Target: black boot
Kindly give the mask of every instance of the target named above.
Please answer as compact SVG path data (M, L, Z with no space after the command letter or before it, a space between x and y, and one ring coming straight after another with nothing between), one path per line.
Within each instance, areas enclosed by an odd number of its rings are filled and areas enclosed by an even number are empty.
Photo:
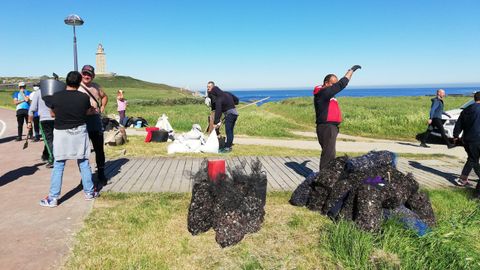
M104 168L98 168L97 172L97 176L99 184L103 185L103 186L107 185L107 179L104 173Z

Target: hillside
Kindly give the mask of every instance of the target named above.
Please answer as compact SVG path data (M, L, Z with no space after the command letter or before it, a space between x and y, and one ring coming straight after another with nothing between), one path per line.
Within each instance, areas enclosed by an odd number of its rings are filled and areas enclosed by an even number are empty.
M118 89L124 89L126 98L131 101L131 104L140 102L150 102L159 103L158 100L173 99L183 99L193 97L191 92L170 85L148 82L127 76L116 76L110 77L102 76L98 76L93 80L101 85L112 101L114 98ZM31 90L31 85L40 81L39 77L0 77L0 106L3 107L14 108L11 99L13 92L17 90L17 83L23 81L27 83L27 88ZM115 111L114 107L116 106L116 102L109 102L109 111ZM59 80L65 81L64 77ZM47 78L46 76L42 76L41 78Z
M97 76L94 81L106 88L117 88L121 87L126 88L138 88L151 89L174 90L180 90L180 88L164 84L161 84L144 81L127 76ZM34 83L38 83L41 79L45 79L50 77L44 75L40 77L0 77L0 90L2 90L1 84L15 84L21 81L28 83L26 84ZM64 80L64 78L62 77L59 79Z
M111 77L97 76L94 81L98 83L102 86L106 88L141 88L148 89L171 90L175 90L180 91L180 88L171 86L165 84L161 84L144 81L127 76L113 76Z

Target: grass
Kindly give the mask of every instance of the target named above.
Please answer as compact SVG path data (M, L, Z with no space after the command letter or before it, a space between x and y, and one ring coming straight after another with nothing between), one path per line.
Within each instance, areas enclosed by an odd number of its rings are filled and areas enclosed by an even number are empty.
M466 191L434 190L429 192L439 225L424 237L418 237L392 221L384 225L382 233L372 234L361 231L348 222L333 223L327 218L304 208L294 207L288 204L290 192L268 193L265 221L260 232L247 236L239 245L222 249L215 243L213 231L193 237L188 233L186 221L190 194L144 193L133 194L113 193L104 193L95 203L94 209L85 222L85 226L77 236L73 252L66 265L66 269L334 269L480 269L480 245L477 239L480 232L480 216L479 203L470 200Z
M362 98L346 97L340 97L339 102L343 112L344 121L339 129L345 134L374 138L381 138L414 141L417 134L425 132L431 97L421 96L419 97L366 97ZM177 88L166 85L150 83L123 76L115 77L96 77L96 81L103 86L110 99L106 109L106 114L116 114L116 90L121 89L125 90L125 95L130 104L127 110L127 116L145 118L151 125L155 125L158 118L164 113L169 116L169 120L176 131L183 132L190 130L192 125L197 123L205 127L210 110L203 104L201 100L181 91ZM290 131L314 131L315 125L315 117L312 97L308 98L296 98L273 103L267 103L259 107L251 106L244 109L239 109L240 116L235 129L237 134L252 136L274 138L299 138ZM445 110L456 108L468 101L471 97L447 97L445 104ZM13 90L0 90L0 107L14 108L11 98Z
M416 135L425 131L431 102L430 101L431 97L423 96L417 97L365 97L361 98L349 97L342 97L338 98L343 114L344 121L340 127L340 131L345 134L375 138L414 140ZM262 106L264 110L289 119L301 126L313 128L314 119L313 98L296 98L274 103L268 103ZM447 97L445 101L445 110L458 108L472 98L468 97Z
M131 157L163 157L167 156L182 157L196 157L200 158L217 156L220 157L225 157L225 154L199 153L177 153L174 155L167 155L167 148L170 143L145 143L143 136L128 136L128 143L120 146L105 146L105 153L108 158ZM243 156L276 156L287 157L296 156L319 157L321 153L320 149L316 150L309 150L284 147L263 146L243 145L239 144L235 146L233 151L227 155L228 157ZM443 154L419 154L399 153L400 157L416 159L429 159L456 158ZM337 152L337 156L347 155L352 157L361 155L366 153L356 152Z
M194 237L187 232L186 221L187 211L190 198L185 194L118 194L108 193L98 200L92 213L86 220L85 228L77 235L77 242L72 255L66 266L70 269L260 269L289 268L310 269L318 267L328 268L330 264L312 251L318 246L321 228L329 222L316 213L284 204L290 194L284 193L269 194L266 210L266 216L263 228L259 233L248 235L240 244L223 250L216 244L213 231ZM291 220L299 219L298 225L292 226ZM305 256L296 256L301 253Z
M480 269L480 260L479 243L474 240L480 234L480 211L478 203L470 201L463 191L435 190L429 192L438 221L438 226L431 232L423 237L418 237L411 232L399 229L399 225L392 222L385 224L381 234L370 234L357 230L351 223L343 222L330 226L324 236L325 246L334 259L349 269L438 269Z
M168 155L167 152L168 143L144 143L144 137L138 136L130 136L127 144L119 146L107 146L105 149L106 155L110 158L114 158L126 156L131 157L150 157L154 156L158 157L163 156L186 157L200 157L198 158L217 156L221 156L225 157L225 154L199 153L177 153L174 155ZM305 150L282 147L273 147L269 146L253 147L250 145L236 145L234 151L228 154L229 157L238 156L281 156L285 157L290 156L320 156L320 150Z

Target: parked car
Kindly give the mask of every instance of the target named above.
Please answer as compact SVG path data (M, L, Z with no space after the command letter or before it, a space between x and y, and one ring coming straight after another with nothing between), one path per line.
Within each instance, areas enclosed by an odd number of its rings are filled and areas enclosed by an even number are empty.
M449 138L453 138L453 130L462 110L474 103L473 99L466 103L461 106L460 108L447 111L445 112L451 116L450 119L447 115L442 115L442 119L444 130L445 128L446 136ZM431 134L436 136L441 137L441 135L436 127L435 129L434 127Z

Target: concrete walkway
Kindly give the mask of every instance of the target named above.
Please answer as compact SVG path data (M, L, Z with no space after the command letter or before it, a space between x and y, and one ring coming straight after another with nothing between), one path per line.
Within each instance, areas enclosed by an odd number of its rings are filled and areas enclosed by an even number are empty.
M0 246L0 269L57 269L63 264L73 245L74 235L81 229L84 219L93 207L92 201L85 201L83 197L83 191L77 187L80 181L80 175L76 163L72 161L67 163L63 180L61 205L56 208L46 208L39 206L39 201L48 194L51 169L46 169L40 158L44 142L30 143L28 149L22 150L24 142L14 142L17 126L15 112L10 110L0 109L0 118L6 125L6 129L0 140L0 151L1 155L0 170L0 197L2 201L0 205L0 238L2 242ZM23 133L26 134L26 125Z

